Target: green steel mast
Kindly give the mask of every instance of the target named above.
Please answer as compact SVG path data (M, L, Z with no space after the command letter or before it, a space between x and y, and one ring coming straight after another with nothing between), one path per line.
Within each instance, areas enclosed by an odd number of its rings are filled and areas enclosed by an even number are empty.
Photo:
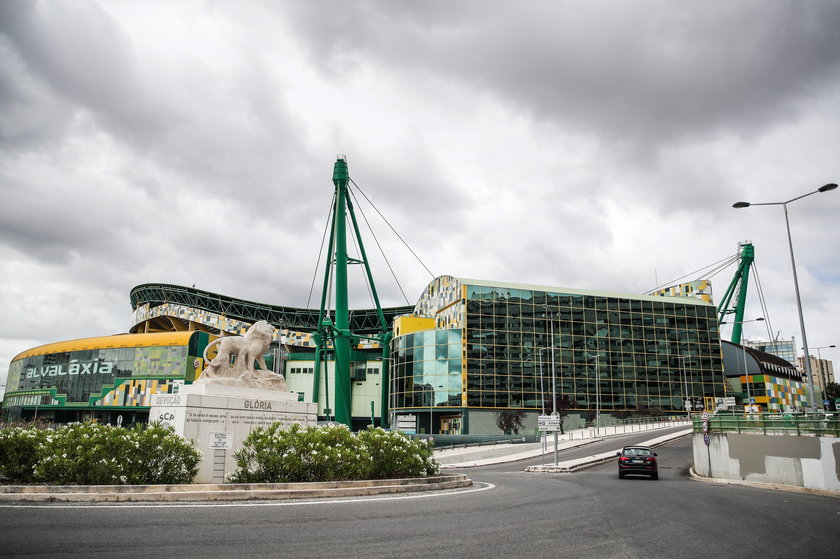
M726 315L735 313L731 342L737 344L741 343L742 328L750 269L754 261L754 246L750 243L741 243L741 248L739 265L733 278L722 298L718 308L719 318L719 323L723 323ZM734 308L730 308L733 296L737 291L737 297L734 304Z
M356 345L361 337L377 340L381 345L383 361L381 384L382 391L382 425L386 423L388 374L387 367L387 349L391 337L377 294L348 190L349 174L346 158L340 155L334 165L333 180L335 188L331 232L326 264L317 332L313 336L316 346L313 388L315 401L319 398L321 362L329 345L333 346L335 367L334 377L335 421L352 426L351 369L351 346ZM380 332L374 337L356 335L350 330L348 295L348 264L363 264L379 318ZM361 259L349 258L347 251L347 214L352 219L353 231L359 248ZM330 319L327 297L331 289L331 279L334 280L335 305L334 322ZM329 418L331 410L326 409L329 404L328 395L324 410Z

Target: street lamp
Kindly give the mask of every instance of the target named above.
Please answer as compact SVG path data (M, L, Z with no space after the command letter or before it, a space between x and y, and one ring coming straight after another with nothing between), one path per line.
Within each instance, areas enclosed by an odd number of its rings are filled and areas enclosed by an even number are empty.
M750 381L749 374L747 368L746 349L746 345L742 343L742 348L744 368L745 379L747 390L747 398L748 404L752 404L750 390ZM756 322L765 321L764 317L757 317L759 318L748 320L734 321L735 324L742 324L750 322ZM720 324L724 324L727 322L723 322Z
M837 346L833 344L832 345L824 346L820 346L812 349L816 349L818 352L818 359L821 360L821 355L820 350L823 349L830 348L834 348Z
M594 338L596 346L596 352L594 356L595 362L595 385L596 395L595 420L596 436L598 435L600 422L600 368L599 364L600 350L598 335L597 332ZM590 359L591 357L587 351L585 354L586 359Z
M805 363L808 380L809 400L811 405L812 411L816 411L816 403L814 400L814 388L812 371L810 361L807 357L809 353L806 335L796 268L788 215L787 204L816 193L821 193L837 189L838 184L832 183L828 183L816 190L794 198L784 202L762 203L736 202L732 207L737 209L761 205L779 205L783 206L784 210L790 253L800 327L804 350L806 356Z
M550 331L551 369L551 402L552 416L557 415L556 404L556 397L555 393L556 389L555 374L554 335L553 330L552 314L548 313L548 305L544 304L543 306L546 310L546 316L549 320Z
M684 387L685 402L684 402L687 414L690 415L691 409L693 404L689 398L688 389L687 373L686 375L684 360L692 357L689 355L679 355L674 357L680 361L680 367L683 379Z
M599 361L599 353L596 353L595 358L595 365L596 387L596 414L595 418L596 432L596 437L599 436L600 414L600 384Z
M821 390L825 390L825 384L827 381L825 373L825 368L822 362L820 349L834 348L837 346L833 344L825 346L820 346L812 349L816 349L818 353L818 359L817 363L818 373L820 379L818 384L821 388ZM806 354L803 360L810 363L811 356L806 353Z
M552 386L554 383L554 378L553 371L554 373L553 358L553 346L549 347L539 348L539 357L540 379L540 385L542 405L542 412L544 416L546 413L545 399L543 364L543 352L548 349L552 349ZM552 399L551 408L553 413L555 410L555 401ZM553 399L553 391L552 393L552 397Z

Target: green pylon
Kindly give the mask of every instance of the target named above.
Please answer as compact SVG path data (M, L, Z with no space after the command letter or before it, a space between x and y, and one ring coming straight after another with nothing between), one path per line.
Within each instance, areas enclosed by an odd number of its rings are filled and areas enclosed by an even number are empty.
M719 323L723 322L727 314L735 314L731 338L731 343L741 344L742 330L750 269L754 261L755 256L754 247L751 243L742 243L741 248L739 266L718 307ZM737 292L734 308L729 308L733 295Z
M348 303L346 225L348 170L346 160L340 158L334 163L333 180L335 187L335 218L334 222L335 250L335 329L333 338L335 349L335 420L351 427L352 422L350 369L349 364L350 356L349 308Z
M387 347L390 337L375 287L348 191L349 174L346 159L340 155L334 165L333 176L335 191L331 233L319 315L318 330L313 336L316 345L315 376L313 382L313 391L316 402L319 396L320 370L322 358L330 342L333 346L335 363L334 382L334 393L335 401L334 420L350 427L352 423L351 379L350 370L351 345L358 342L358 337L350 331L348 292L348 263L360 263L364 265L374 301L379 316L380 332L376 338L383 344L383 357L387 355ZM350 215L354 231L362 260L348 259L346 218ZM335 313L332 321L328 315L327 300L331 277L334 277L335 298ZM386 423L387 386L384 386L382 401L382 423ZM383 378L387 384L387 360L383 359ZM326 401L325 408L330 405Z

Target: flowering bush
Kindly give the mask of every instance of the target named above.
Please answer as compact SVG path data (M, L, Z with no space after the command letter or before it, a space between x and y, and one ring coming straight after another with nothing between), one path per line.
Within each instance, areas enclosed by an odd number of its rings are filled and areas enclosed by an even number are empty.
M235 483L269 483L417 477L437 474L439 467L432 457L432 445L424 441L413 441L400 434L371 428L354 436L345 425L301 428L297 423L287 430L282 430L276 421L272 426L255 429L243 442L242 448L236 452L237 470L228 476L228 481Z
M170 430L154 424L148 426L140 425L127 429L90 422L69 424L52 431L31 429L40 434L28 436L36 441L31 443L31 463L26 463L22 457L7 459L3 451L3 473L16 483L35 482L54 484L103 485L132 484L190 483L197 472L201 454L193 445ZM9 441L9 448L23 448L24 443L29 444L29 440L22 434L13 430L0 430L0 441ZM18 463L15 467L7 466L6 461ZM25 476L27 467L32 474ZM10 441L18 441L14 447Z
M380 428L369 428L358 433L357 437L370 457L370 464L369 479L403 478L433 475L439 474L439 465L433 458L433 442L427 440L411 439L398 432L386 431Z
M41 456L41 450L44 444L48 431L30 426L18 426L0 430L0 474L15 483L28 483L34 481L34 469Z
M202 455L193 443L176 434L171 428L163 427L158 421L148 425L135 424L129 432L133 440L127 454L129 459L125 472L128 484L172 484L191 483L197 472Z

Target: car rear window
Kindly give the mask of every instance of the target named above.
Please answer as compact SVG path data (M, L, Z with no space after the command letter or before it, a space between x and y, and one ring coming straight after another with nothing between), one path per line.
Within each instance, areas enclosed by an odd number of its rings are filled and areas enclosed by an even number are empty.
M650 450L646 449L634 448L624 449L624 454L627 456L649 456L652 454Z

